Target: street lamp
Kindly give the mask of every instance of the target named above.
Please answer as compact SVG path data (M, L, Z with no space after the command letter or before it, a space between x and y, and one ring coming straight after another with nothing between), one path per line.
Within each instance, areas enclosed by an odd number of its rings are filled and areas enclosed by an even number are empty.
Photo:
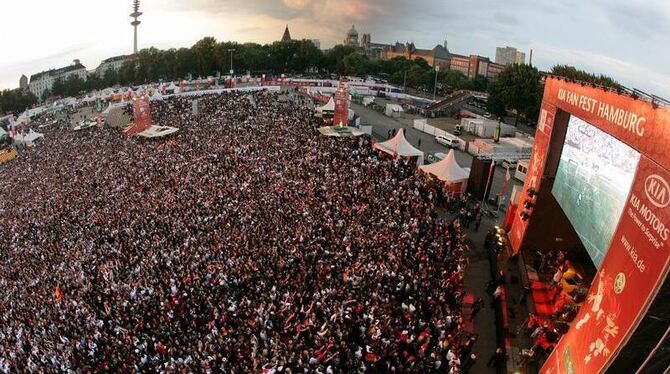
M403 88L403 92L406 93L407 93L406 88L407 74L407 70L405 69L404 73Z
M439 65L436 65L435 68L435 79L433 97L434 102L436 98L436 91L437 87L438 75L440 69Z
M230 52L230 75L232 76L234 74L233 65L233 52L237 49L227 49L228 52Z

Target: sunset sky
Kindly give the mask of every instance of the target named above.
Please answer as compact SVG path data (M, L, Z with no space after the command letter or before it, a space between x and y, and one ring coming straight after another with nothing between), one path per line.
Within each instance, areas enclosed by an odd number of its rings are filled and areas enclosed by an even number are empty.
M360 33L371 33L373 42L414 41L419 48L431 48L447 39L450 51L459 54L477 54L494 58L496 46L514 46L527 53L533 48L533 64L545 70L558 63L572 65L592 72L608 74L625 85L670 99L670 1L664 0L490 0L469 1L463 0L203 0L141 0L140 48L152 46L164 48L189 46L204 36L214 36L218 40L251 41L265 43L279 40L287 23L294 38L321 39L322 48L328 48L342 41L346 30L354 23ZM78 57L88 69L94 69L102 59L132 51L132 28L129 24L132 0L21 0L0 2L0 44L4 50L0 57L0 88L16 88L21 74L30 75L46 69L65 66Z

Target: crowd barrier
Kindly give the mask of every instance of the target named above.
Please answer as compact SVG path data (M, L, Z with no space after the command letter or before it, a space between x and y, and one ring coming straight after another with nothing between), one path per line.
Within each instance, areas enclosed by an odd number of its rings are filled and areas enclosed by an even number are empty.
M426 119L415 119L414 122L413 127L418 130L425 133L436 137L441 136L448 134L448 132L428 124ZM458 137L459 144L458 149L462 151L466 151L468 147L468 142Z
M280 86L250 86L248 87L225 88L205 90L201 90L189 91L166 95L152 97L151 100L159 100L165 98L185 96L198 96L208 94L220 94L226 92L254 92L258 91L267 90L271 92L280 92Z

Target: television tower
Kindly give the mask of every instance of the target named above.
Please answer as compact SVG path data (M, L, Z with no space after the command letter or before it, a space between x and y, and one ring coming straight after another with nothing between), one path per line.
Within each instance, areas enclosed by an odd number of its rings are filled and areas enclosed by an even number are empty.
M138 17L142 15L143 13L139 11L140 0L134 0L133 3L133 8L134 12L130 14L130 17L133 17L134 19L131 23L131 24L134 28L134 43L133 54L137 54L138 50L137 35L137 26L141 23L138 19Z

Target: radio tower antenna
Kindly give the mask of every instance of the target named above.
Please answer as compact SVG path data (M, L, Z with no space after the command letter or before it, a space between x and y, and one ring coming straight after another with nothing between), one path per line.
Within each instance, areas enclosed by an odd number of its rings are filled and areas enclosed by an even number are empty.
M143 13L139 11L140 1L141 0L134 0L133 3L133 11L134 12L129 15L134 19L131 23L131 24L134 28L134 41L133 54L137 54L138 50L137 33L137 27L142 22L138 20L138 17L142 15Z

